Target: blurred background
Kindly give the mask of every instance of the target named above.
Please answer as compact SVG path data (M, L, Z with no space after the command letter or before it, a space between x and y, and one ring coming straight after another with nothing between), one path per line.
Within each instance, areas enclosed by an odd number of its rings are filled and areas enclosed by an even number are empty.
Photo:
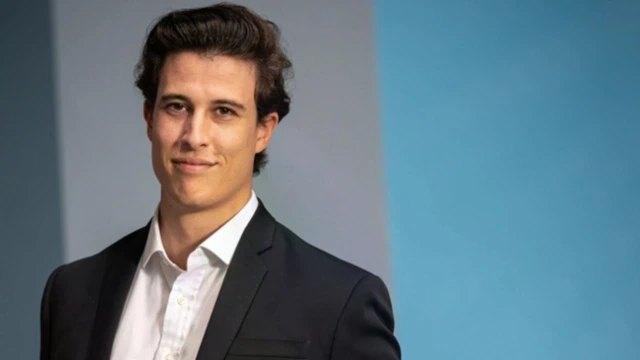
M640 359L640 1L496 1L330 1L239 1L279 24L294 70L292 111L278 129L269 149L270 163L256 181L255 190L276 218L313 244L380 275L390 288L404 359ZM142 97L133 86L133 72L150 22L172 9L212 4L202 1L139 0L135 1L35 0L5 3L0 30L0 359L37 359L39 341L39 303L46 278L56 266L93 254L149 221L159 198L159 187L151 169L150 149L142 116Z

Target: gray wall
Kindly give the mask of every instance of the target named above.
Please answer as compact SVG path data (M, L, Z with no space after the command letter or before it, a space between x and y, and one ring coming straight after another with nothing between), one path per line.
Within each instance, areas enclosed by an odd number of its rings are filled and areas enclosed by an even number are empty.
M45 281L52 269L62 261L61 255L59 188L53 84L51 42L49 28L49 3L45 0L37 0L26 3L15 2L3 9L3 19L0 23L0 107L0 231L0 352L0 359L34 359L38 358L39 320L40 300Z
M374 46L371 2L331 2L289 1L242 1L280 25L296 72L295 80L291 84L293 99L292 111L279 128L269 149L270 163L255 185L256 191L276 217L310 242L374 272L389 281L381 172L374 61ZM62 170L65 260L70 261L93 253L143 224L151 216L158 199L158 186L150 166L150 148L144 132L141 97L134 88L132 74L149 22L173 8L174 2L166 0L89 2L82 0L53 1L55 24ZM212 2L183 1L181 7L207 5Z

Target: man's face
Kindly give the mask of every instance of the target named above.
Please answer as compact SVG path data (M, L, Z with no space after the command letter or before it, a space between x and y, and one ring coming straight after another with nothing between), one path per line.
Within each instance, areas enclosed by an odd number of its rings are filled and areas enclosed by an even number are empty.
M181 52L167 56L159 76L156 104L144 105L148 136L152 144L153 169L161 185L163 199L186 210L199 210L231 203L250 193L252 181L254 154L265 149L277 122L277 114L269 114L264 124L258 124L255 99L256 71L254 64L228 56L205 56L192 52Z

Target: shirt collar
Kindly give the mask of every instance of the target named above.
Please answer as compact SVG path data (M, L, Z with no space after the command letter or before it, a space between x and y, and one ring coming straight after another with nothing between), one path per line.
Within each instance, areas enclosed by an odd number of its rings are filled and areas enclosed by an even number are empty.
M243 208L234 216L215 232L208 237L200 246L216 256L227 265L229 265L238 243L246 227L258 208L259 203L255 192L252 190L251 198ZM150 258L156 253L162 253L167 260L166 252L162 243L158 218L159 206L157 206L153 216L145 247L141 258L141 262L143 269L148 263Z

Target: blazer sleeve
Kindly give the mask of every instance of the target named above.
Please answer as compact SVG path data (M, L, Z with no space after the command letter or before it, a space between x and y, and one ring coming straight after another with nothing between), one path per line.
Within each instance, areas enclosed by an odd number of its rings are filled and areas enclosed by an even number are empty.
M59 268L52 272L47 281L45 287L41 300L40 319L40 360L47 360L51 359L51 304L52 290L54 286L56 276L61 268Z
M394 334L394 321L391 303L388 291L382 280L377 276L370 274L361 279L354 288L340 316L334 337L330 359L335 360L401 360L400 346Z

